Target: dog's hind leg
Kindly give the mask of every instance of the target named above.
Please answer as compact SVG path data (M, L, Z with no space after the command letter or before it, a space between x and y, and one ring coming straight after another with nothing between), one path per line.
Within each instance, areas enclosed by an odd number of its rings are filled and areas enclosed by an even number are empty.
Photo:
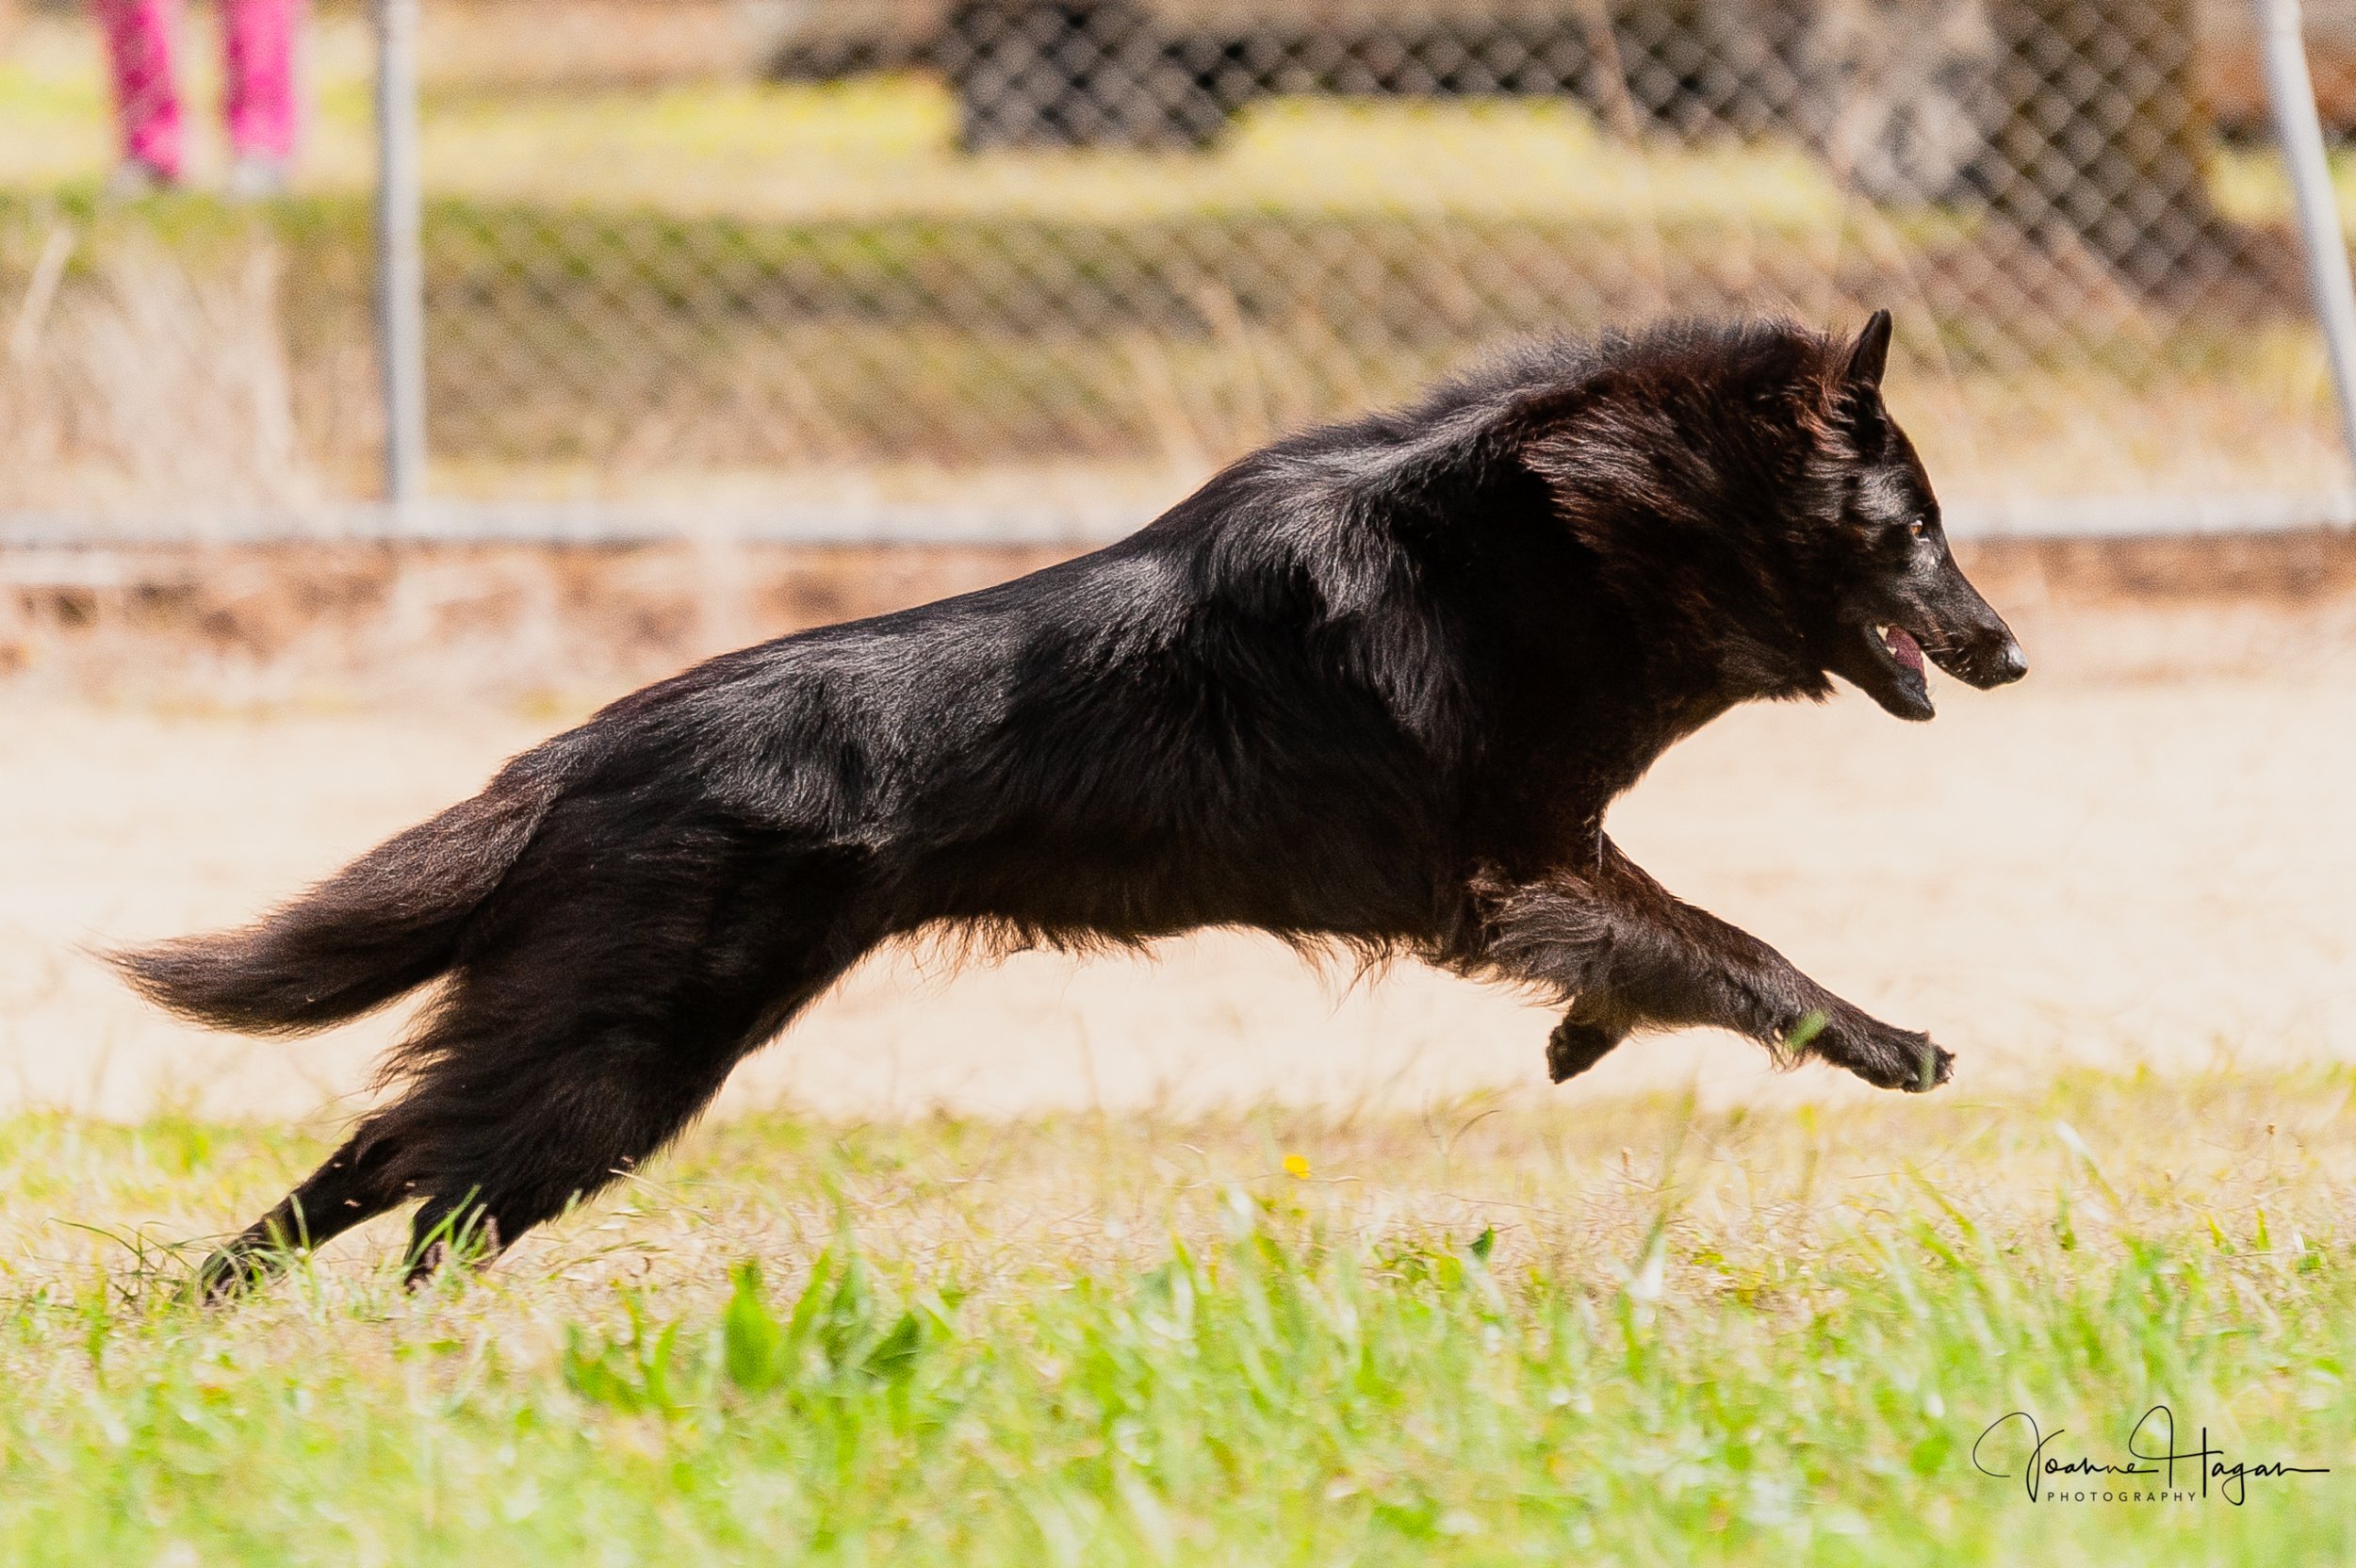
M407 1201L422 1203L413 1225L411 1280L424 1278L450 1253L452 1239L473 1239L494 1251L658 1152L707 1104L737 1063L828 987L878 936L851 913L859 878L851 858L762 841L729 825L636 823L558 808L547 841L534 845L469 924L447 986L392 1061L402 1093L364 1119L352 1139L273 1210L205 1262L198 1278L206 1296L223 1298L267 1278L287 1256Z
M1473 951L1450 956L1456 968L1542 985L1565 998L1569 1010L1548 1042L1548 1070L1557 1082L1584 1070L1637 1028L1707 1025L1749 1036L1778 1054L1814 1054L1881 1086L1923 1091L1948 1080L1953 1057L1921 1035L1884 1023L1827 990L1758 939L1671 896L1607 841L1595 868L1515 885L1476 887L1481 939Z
M197 1274L197 1288L205 1300L223 1300L270 1278L294 1252L306 1251L397 1205L407 1196L389 1173L385 1146L356 1136L348 1141L270 1212L205 1260Z
M685 1033L597 1031L544 1058L535 1071L482 1080L452 1071L433 1073L387 1114L418 1147L409 1166L424 1200L413 1219L407 1267L410 1283L425 1279L456 1253L494 1256L528 1231L630 1173L674 1138L708 1103L753 1039L744 1031L700 1037Z
M769 1005L712 991L677 997L669 1008L646 1007L626 1022L585 1006L549 1023L532 1058L504 1057L487 1073L456 1056L435 1067L386 1116L415 1151L401 1161L424 1200L413 1221L408 1273L413 1284L433 1273L456 1252L495 1255L525 1233L628 1174L675 1138L708 1104L737 1063L835 980L849 963L814 958ZM574 1031L567 1039L555 1038L560 1021Z
M428 1276L466 1239L491 1253L632 1169L669 1142L710 1102L737 1063L831 985L874 939L849 911L856 876L842 862L682 835L669 843L627 845L575 863L560 888L532 889L495 911L419 1037L402 1048L408 1092L372 1119L368 1131L390 1141L397 1178L423 1202L413 1223L411 1280Z

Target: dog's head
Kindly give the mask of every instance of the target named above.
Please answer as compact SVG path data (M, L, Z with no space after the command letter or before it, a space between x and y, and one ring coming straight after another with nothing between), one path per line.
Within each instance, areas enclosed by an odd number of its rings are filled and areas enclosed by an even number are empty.
M1824 670L1851 681L1897 717L1920 721L1935 716L1923 661L1978 689L2018 681L2027 671L2025 655L2007 626L1966 579L1949 550L1937 500L1912 445L1884 406L1880 387L1892 332L1890 314L1876 311L1824 387L1824 435L1818 451L1815 493L1822 514L1810 520L1818 593L1808 631L1815 659Z

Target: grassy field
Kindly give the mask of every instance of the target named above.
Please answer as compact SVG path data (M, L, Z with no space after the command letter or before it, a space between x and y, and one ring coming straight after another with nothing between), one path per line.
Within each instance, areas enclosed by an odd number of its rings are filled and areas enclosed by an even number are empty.
M631 1188L532 1238L489 1275L404 1297L381 1261L389 1232L319 1259L265 1299L208 1314L174 1294L188 1257L169 1245L247 1217L320 1151L320 1138L167 1118L132 1127L26 1116L0 1124L0 1555L12 1561L755 1560L1043 1562L2326 1562L2356 1551L2356 1279L2346 1255L2356 1180L2355 1078L2344 1071L2260 1078L2067 1077L2036 1098L1699 1116L1675 1099L1453 1107L1401 1120L1268 1113L1182 1123L1141 1118L830 1125L775 1116L715 1123ZM2155 1403L2229 1464L2329 1466L2331 1474L2210 1478L2183 1463L2169 1501L2051 1501L2084 1478L2022 1478L2032 1442L2017 1410L2053 1435L2046 1456L2128 1463L2128 1430Z

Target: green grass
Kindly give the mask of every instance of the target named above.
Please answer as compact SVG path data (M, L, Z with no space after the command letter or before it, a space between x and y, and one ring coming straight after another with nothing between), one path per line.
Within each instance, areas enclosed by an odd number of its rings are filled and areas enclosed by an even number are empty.
M2356 1550L2356 1273L2346 1255L2356 1161L2346 1071L2283 1079L2070 1079L2033 1102L1886 1102L1853 1110L1700 1115L1671 1102L1470 1105L1414 1121L1270 1112L1176 1124L1150 1118L847 1127L758 1116L706 1128L643 1184L531 1239L491 1274L404 1297L381 1261L389 1232L321 1258L264 1299L208 1314L180 1301L161 1243L242 1219L318 1152L312 1140L172 1119L127 1129L46 1117L1 1123L0 1557L12 1561L791 1560L932 1562L2323 1562ZM2030 1503L2014 1424L1972 1462L1973 1439L2009 1410L2068 1433L2051 1451L2120 1461L2130 1425L2156 1402L2236 1460L2331 1466L2333 1474L2250 1480L2246 1501Z

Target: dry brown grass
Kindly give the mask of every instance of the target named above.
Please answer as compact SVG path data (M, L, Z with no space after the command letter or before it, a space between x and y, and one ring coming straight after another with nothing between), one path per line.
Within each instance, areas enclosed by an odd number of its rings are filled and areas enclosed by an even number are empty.
M299 512L321 500L327 489L298 435L295 385L281 311L283 259L277 245L258 237L213 267L190 267L151 237L133 233L84 255L88 236L54 214L40 229L23 294L8 303L0 352L0 460L11 505L98 519L114 514L171 515L201 537L208 515L255 510ZM374 402L362 377L340 390L314 382L336 449L366 448L375 440ZM365 369L356 359L340 367L346 375Z

